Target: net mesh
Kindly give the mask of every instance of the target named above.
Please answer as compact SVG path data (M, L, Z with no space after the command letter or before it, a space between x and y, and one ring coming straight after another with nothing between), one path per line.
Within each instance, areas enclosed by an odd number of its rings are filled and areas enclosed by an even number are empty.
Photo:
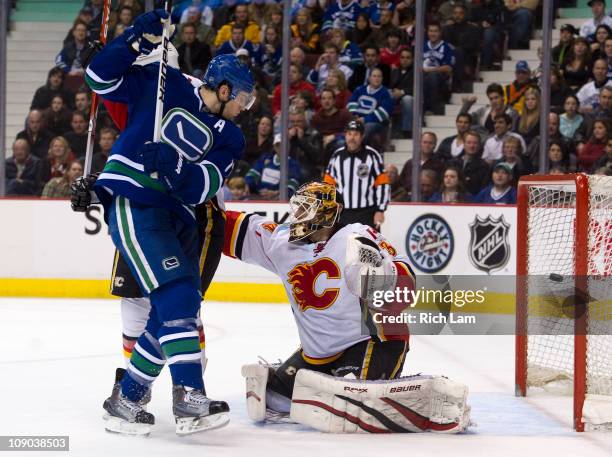
M589 191L588 246L577 246L575 237L576 219L576 185L572 180L562 184L529 184L528 231L528 303L527 307L528 361L527 382L528 386L544 387L557 392L571 393L574 368L574 344L575 322L572 296L576 286L575 255L578 250L588 250L587 302L587 313L586 393L597 395L612 395L612 275L612 177L589 176Z

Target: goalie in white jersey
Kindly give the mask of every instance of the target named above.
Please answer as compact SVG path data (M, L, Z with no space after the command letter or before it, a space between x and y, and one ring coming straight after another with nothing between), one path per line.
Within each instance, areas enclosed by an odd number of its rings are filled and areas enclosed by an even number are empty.
M342 205L334 185L312 182L302 186L291 199L291 223L278 225L256 214L226 211L226 233L224 254L262 267L280 276L287 293L298 328L301 348L278 367L256 364L244 366L242 371L247 383L247 404L250 418L257 421L290 412L293 420L330 432L395 432L432 431L455 432L465 429L464 407L452 411L449 418L444 411L432 411L433 400L447 378L422 377L405 378L369 387L367 380L394 380L400 376L408 349L409 334L407 324L383 325L377 324L368 305L374 291L393 289L401 277L403 286L414 287L415 277L405 257L399 255L380 233L362 224L341 225L337 222ZM385 402L367 406L361 400L370 400L367 392L386 389L417 402L420 408L411 409L402 404L391 406ZM460 385L457 403L464 405L467 389ZM379 312L397 314L403 310L392 307ZM357 416L348 410L360 412Z

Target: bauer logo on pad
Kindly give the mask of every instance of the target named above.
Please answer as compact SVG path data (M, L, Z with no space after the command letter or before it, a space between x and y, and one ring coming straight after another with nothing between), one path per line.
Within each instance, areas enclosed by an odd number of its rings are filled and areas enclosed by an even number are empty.
M508 231L510 226L501 215L497 220L489 215L484 220L477 216L472 224L470 224L471 236L469 247L469 256L473 265L480 270L490 273L495 270L499 270L507 264L510 254L510 246L508 240Z

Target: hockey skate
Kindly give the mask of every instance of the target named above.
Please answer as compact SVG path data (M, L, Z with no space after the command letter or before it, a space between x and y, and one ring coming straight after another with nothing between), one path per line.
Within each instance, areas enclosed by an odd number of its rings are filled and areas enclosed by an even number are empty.
M175 385L173 388L173 411L176 421L176 431L177 435L186 435L222 427L229 423L229 407L227 403L223 401L217 401L209 399L202 391L181 385Z
M153 415L147 412L141 404L130 400L121 393L120 384L116 382L111 396L104 401L103 408L107 411L103 418L106 422L105 429L110 432L132 435L141 435L145 436L149 435L154 424L155 420Z
M115 396L119 394L121 389L121 382L127 371L123 368L116 368L115 380L112 391L111 396ZM149 388L143 397L138 403L146 410L147 405L151 400L151 389Z

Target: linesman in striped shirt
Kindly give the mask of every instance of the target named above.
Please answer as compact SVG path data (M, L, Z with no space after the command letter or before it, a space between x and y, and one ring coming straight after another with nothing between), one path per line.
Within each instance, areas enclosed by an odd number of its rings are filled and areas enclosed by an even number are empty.
M324 178L325 182L335 185L343 196L344 202L344 209L341 214L341 223L348 224L358 222L372 227L378 230L384 221L384 213L390 200L390 183L388 175L384 170L384 166L381 154L371 147L364 144L364 126L361 122L354 120L348 123L345 133L346 146L336 150L333 154L328 165Z

